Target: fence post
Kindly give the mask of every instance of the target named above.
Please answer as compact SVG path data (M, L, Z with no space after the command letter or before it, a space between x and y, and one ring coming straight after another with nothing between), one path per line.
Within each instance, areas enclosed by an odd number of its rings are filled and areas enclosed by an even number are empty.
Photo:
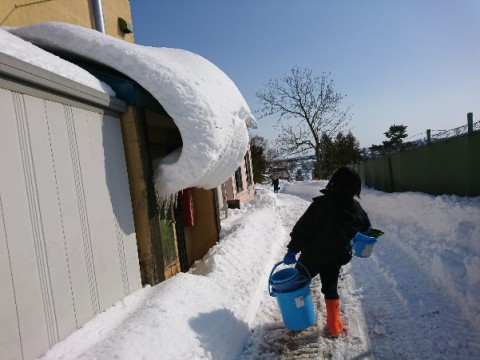
M431 129L427 129L426 133L427 135L427 144L430 144L431 142Z
M394 179L393 173L391 156L388 156L388 168L390 180L390 188L388 189L384 189L388 192L392 192L392 194L395 190Z
M470 135L473 131L473 113L467 113L467 122L468 132Z

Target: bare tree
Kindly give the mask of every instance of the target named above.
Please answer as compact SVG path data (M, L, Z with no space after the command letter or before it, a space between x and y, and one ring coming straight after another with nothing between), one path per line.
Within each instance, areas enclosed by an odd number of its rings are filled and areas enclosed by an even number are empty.
M309 150L314 150L316 161L314 172L314 178L319 178L321 171L321 139L323 132L332 138L347 125L350 119L350 108L342 109L340 104L345 95L335 92L333 80L329 79L330 74L324 73L320 76L314 76L311 70L294 67L289 74L277 79L271 80L265 85L265 89L258 91L256 95L260 102L259 118L277 114L278 118L275 128L281 128L277 140L277 144L279 151L287 155L304 154Z
M270 147L267 147L265 154L266 158L267 164L270 165L275 161L280 159L281 157L281 155L278 150Z

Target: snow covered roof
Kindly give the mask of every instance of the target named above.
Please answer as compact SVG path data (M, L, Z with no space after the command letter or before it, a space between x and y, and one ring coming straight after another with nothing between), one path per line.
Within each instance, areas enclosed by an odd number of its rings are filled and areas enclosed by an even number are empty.
M9 54L23 60L59 74L58 67L67 69L60 74L106 92L111 91L95 78L85 71L29 43L56 48L81 56L110 67L130 77L154 96L177 125L182 136L183 146L159 161L155 177L156 188L160 196L167 196L183 189L191 187L213 188L221 184L231 176L241 163L248 148L248 135L247 126L254 127L256 123L249 107L238 89L229 77L213 64L199 55L180 49L150 47L129 43L93 30L65 23L47 22L16 28L5 28L10 34L0 31L1 52L6 48Z
M0 52L6 54L35 66L54 73L107 94L114 96L115 92L105 83L100 81L88 72L78 66L64 60L59 57L41 49L38 47L22 39L7 32L11 28L0 28Z

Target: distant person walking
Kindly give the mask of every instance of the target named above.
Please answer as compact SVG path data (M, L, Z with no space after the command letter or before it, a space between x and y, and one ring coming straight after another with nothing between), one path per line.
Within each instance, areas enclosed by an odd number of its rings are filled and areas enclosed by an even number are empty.
M334 174L328 183L325 189L321 190L323 196L315 197L306 211L300 218L292 229L291 238L284 260L284 264L294 264L296 260L296 254L300 252L299 262L305 266L312 278L319 274L322 285L321 291L324 295L327 313L327 326L332 337L337 337L343 332L343 323L340 316L340 308L339 295L337 289L339 276L341 267L350 262L352 256L349 244L356 233L368 231L370 227L370 222L366 213L354 196L360 197L361 185L361 180L358 174L346 167L341 167ZM297 265L297 269L301 272L305 272L302 267Z
M272 182L274 189L274 193L278 193L279 189L279 179L280 178L276 177L274 178L273 178Z

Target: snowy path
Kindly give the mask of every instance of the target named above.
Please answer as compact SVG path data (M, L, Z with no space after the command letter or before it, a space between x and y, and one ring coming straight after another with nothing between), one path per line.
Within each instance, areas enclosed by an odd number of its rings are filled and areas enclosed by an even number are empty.
M342 305L342 311L348 311L350 316L344 320L350 336L344 336L339 340L335 340L325 335L325 310L318 277L312 281L311 290L312 299L317 315L317 321L316 325L298 333L290 331L284 327L278 307L275 299L266 294L260 306L257 317L253 325L253 334L247 343L241 359L353 359L352 354L360 355L359 360L363 354L368 354L367 340L364 335L365 333L363 316L360 311L359 296L352 295L356 292L351 275L343 273L339 289L340 294L344 301ZM293 195L278 194L277 210L287 231L283 240L284 245L278 256L280 261L285 251L285 247L288 241L289 231L308 206L309 202ZM289 200L285 202L289 206L283 206L282 199ZM350 296L344 296L347 292Z
M462 314L458 307L444 290L435 284L425 264L417 263L409 253L387 236L377 244L371 258L366 260L356 258L351 271L363 298L363 308L367 326L376 359L478 359L480 355L480 343L477 331ZM378 223L379 228L386 228L387 224ZM400 233L397 228L393 233Z
M380 249L380 245L370 264L362 261L354 265L353 275L364 299L364 310L366 322L376 358L385 359L454 359L478 359L478 347L480 345L476 331L465 322L454 305L449 300L442 291L433 285L427 275L404 253L393 248ZM477 354L471 357L470 353Z
M431 263L413 255L412 243L403 243L399 237L416 235L416 241L426 240L428 236L423 229L414 223L407 225L393 213L389 216L382 209L381 203L367 191L361 202L365 205L375 227L387 230L387 233L375 247L373 255L367 259L354 258L352 262L343 269L340 284L341 309L348 335L333 340L324 333L325 311L318 278L314 279L311 287L312 297L317 314L317 324L303 331L295 333L285 329L275 299L265 294L253 325L252 335L247 343L240 359L428 359L480 359L480 341L472 319L467 319L449 293L432 274ZM278 255L278 262L282 258L288 238L289 231L310 202L299 197L278 193L277 209L286 230L282 249ZM318 194L318 184L312 194L296 193L296 189L288 187L287 192L309 199ZM377 203L376 207L367 208L371 202Z

